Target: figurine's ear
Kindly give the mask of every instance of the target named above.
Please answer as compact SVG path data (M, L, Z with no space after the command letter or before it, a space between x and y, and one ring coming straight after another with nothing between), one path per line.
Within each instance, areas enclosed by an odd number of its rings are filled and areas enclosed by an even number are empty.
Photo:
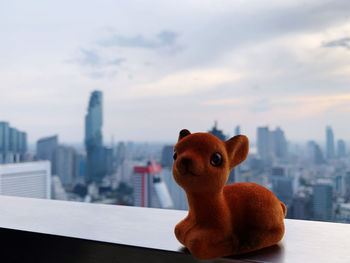
M178 141L179 141L185 137L186 136L191 134L190 131L189 131L186 129L182 129L179 134Z
M230 164L231 169L245 160L248 154L249 148L249 141L247 137L243 135L238 135L234 137L225 142Z

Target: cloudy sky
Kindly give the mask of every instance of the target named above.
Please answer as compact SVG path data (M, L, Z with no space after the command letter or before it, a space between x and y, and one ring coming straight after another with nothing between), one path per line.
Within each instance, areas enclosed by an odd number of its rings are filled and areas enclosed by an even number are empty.
M104 92L104 140L109 143L113 134L115 140L156 141L175 141L179 130L186 127L193 132L209 130L215 119L226 134L232 135L235 126L239 124L244 134L255 140L257 126L268 125L272 128L279 126L285 131L288 139L298 141L313 139L323 141L325 136L325 125L332 125L336 138L350 139L350 0L281 1L277 0L253 1L166 1L162 0L94 1L10 1L0 0L0 120L9 121L11 125L27 132L31 143L44 136L58 133L62 142L82 142L84 135L84 119L90 92L96 89Z

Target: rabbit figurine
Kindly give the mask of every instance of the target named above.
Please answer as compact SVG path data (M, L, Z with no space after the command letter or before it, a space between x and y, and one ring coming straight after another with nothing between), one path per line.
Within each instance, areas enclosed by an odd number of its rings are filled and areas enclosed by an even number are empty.
M224 142L210 133L196 133L192 134L187 130L180 130L178 141L174 148L174 162L172 170L175 181L185 190L189 206L188 216L176 225L175 231L176 238L198 259L208 259L246 253L273 245L279 242L284 234L284 218L286 214L286 206L269 190L255 183L237 183L225 185L231 169L245 160L248 154L249 142L246 136L238 135Z

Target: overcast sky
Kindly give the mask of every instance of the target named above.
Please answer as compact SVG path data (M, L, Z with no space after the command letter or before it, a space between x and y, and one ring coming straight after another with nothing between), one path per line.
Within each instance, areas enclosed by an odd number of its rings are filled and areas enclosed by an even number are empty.
M302 141L312 139L324 141L326 125L332 125L336 138L350 139L350 0L282 1L278 0L234 1L155 1L86 1L10 1L0 0L0 120L9 121L11 125L28 133L30 144L42 137L58 133L61 142L82 142L84 138L84 119L90 94L95 88L104 92L104 142L109 143L113 134L115 140L156 141L175 141L181 128L187 128L194 132L205 131L212 127L215 119L226 134L232 135L236 125L241 125L242 132L255 142L256 126L269 125L270 129L279 126L285 131L288 140Z

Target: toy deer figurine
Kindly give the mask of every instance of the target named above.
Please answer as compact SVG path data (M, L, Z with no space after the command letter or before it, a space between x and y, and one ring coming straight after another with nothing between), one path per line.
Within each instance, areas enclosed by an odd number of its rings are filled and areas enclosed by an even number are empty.
M178 141L174 148L174 162L172 170L175 181L185 190L188 199L189 209L188 216L175 226L175 234L180 243L187 247L194 256L200 259L207 259L245 253L271 246L279 242L284 234L284 218L286 214L286 206L269 190L257 184L251 183L236 183L225 186L231 169L246 159L249 148L249 142L246 136L240 135L234 137L225 142L210 133L196 133L192 134L187 130L181 130Z

